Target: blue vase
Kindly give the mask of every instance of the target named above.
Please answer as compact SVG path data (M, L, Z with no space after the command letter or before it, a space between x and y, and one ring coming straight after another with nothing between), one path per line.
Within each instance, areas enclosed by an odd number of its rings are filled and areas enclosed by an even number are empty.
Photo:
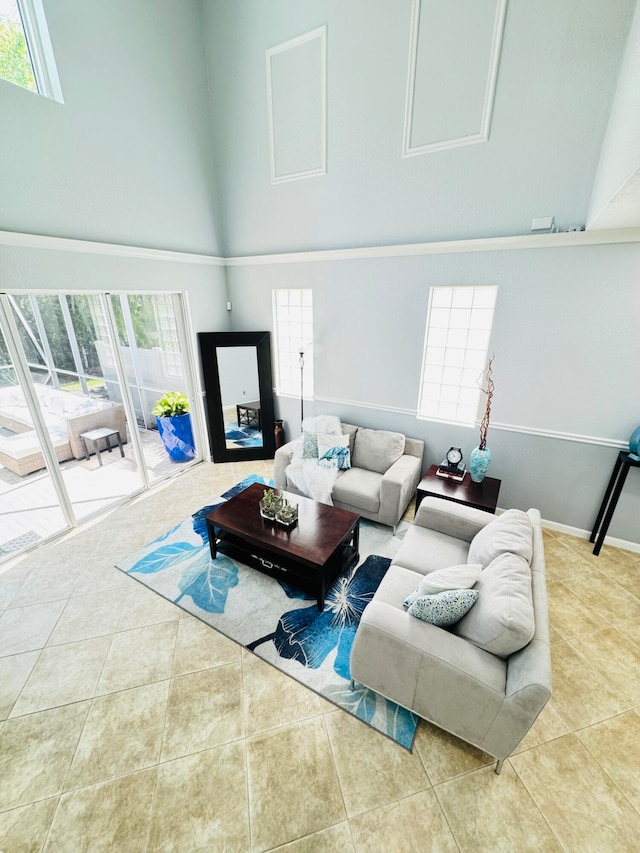
M166 451L173 462L184 462L192 460L195 456L195 448L190 417L189 413L171 417L156 417L159 433Z
M469 470L472 481L479 483L482 482L486 475L491 462L491 453L489 449L482 450L477 447L472 450L470 457Z
M635 461L640 460L640 425L634 431L631 436L629 440L629 447L630 453L634 460Z

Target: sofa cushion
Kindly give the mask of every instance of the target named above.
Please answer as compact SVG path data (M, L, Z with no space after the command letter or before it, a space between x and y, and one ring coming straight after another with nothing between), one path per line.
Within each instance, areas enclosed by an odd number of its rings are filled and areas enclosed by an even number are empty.
M429 572L455 565L471 562L468 558L469 543L443 533L425 528L415 524L407 531L394 559L394 563L419 573L424 576Z
M446 627L454 624L467 614L477 601L479 596L478 591L469 589L462 589L458 590L447 590L434 595L421 595L410 606L408 610L409 614L431 624L441 627Z
M504 553L495 558L483 571L475 587L479 594L477 603L468 614L461 619L454 629L457 634L483 649L500 657L505 658L527 645L534 635L535 623L532 595L532 580L529 562L518 554Z
M377 513L379 509L380 487L382 478L380 474L360 468L353 467L348 470L343 471L335 482L333 487L332 496L333 500L373 513Z
M510 509L494 519L478 532L469 545L468 563L479 563L486 568L500 554L509 553L518 555L530 563L532 556L532 525L528 514L518 509Z
M434 595L444 591L453 590L469 589L474 586L479 579L482 569L481 564L463 564L443 568L429 573L422 578L415 589L404 603L408 606L414 603L418 597L426 595Z
M383 474L390 468L393 463L403 455L405 443L405 436L399 433L382 430L359 428L356 435L352 464L357 468L361 468Z

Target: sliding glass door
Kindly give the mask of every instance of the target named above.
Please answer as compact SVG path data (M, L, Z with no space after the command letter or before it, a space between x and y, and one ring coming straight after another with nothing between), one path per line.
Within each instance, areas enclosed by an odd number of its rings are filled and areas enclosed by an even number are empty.
M192 463L176 465L164 450L152 411L157 399L168 390L184 390L195 399L182 311L180 294L23 293L0 296L2 303L0 353L0 497L11 495L12 506L48 507L51 517L36 536L42 538L74 525L138 493L159 480L175 475ZM2 524L13 557L20 547L23 533L28 533L27 545L36 541L26 526L13 517L10 524ZM11 418L12 405L19 398L25 402L23 422ZM50 450L39 452L42 441ZM195 417L195 436L201 434Z

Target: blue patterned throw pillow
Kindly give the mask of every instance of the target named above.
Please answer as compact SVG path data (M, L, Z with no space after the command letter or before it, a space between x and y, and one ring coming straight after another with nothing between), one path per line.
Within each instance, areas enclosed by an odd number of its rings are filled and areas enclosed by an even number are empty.
M304 431L303 434L303 454L302 452L303 459L318 459L318 447L317 434L315 433Z
M317 433L317 440L319 466L326 468L330 468L347 469L351 467L348 435L328 435Z
M458 621L468 612L478 599L479 591L470 589L444 591L434 595L422 595L408 609L409 614L431 624L441 627L446 627Z

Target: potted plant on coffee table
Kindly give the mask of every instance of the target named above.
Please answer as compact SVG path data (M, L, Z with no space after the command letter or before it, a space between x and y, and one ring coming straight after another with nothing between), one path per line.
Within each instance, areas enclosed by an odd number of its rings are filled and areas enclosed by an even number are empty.
M184 462L189 461L195 457L195 448L191 420L189 412L190 408L188 397L182 392L172 391L166 393L157 401L152 413L156 418L159 433L166 451L173 462Z

